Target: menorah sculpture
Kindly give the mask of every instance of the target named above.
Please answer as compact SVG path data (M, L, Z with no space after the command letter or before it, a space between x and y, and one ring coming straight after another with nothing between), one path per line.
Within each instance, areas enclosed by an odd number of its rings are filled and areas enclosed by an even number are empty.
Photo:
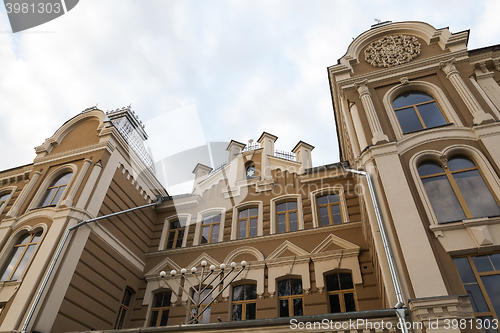
M191 273L196 279L198 283L198 286L194 286L186 276L187 271L186 267L181 269L181 278L179 282L174 278L177 274L177 271L173 270L169 274L175 279L169 280L177 283L177 288L172 287L165 278L168 274L164 271L160 271L160 277L173 293L180 300L182 304L191 314L191 318L187 324L197 324L201 323L199 319L203 314L232 283L243 271L247 265L247 261L242 261L240 269L215 297L212 297L210 303L200 310L201 305L205 303L203 302L214 293L235 270L237 266L236 262L231 262L229 272L225 273L226 268L226 264L220 264L220 272L209 282L205 284L208 278L213 275L216 268L215 264L209 267L209 272L205 277L205 269L207 265L207 261L201 261L201 275L199 278L197 274L198 271L196 267L191 267ZM186 293L186 294L191 304L190 308L187 303L182 300L181 296L176 292L182 289L182 293ZM215 280L221 276L223 273L224 275L217 285L211 289L209 288ZM208 289L209 291L202 300L203 292ZM190 289L194 290L193 297L191 297ZM198 297L195 297L195 292Z

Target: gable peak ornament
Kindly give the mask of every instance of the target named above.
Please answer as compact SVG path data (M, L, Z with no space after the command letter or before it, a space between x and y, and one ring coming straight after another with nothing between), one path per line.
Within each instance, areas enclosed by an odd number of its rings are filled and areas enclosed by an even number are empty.
M371 43L369 45L365 50L365 60L374 67L390 67L408 62L417 57L420 53L421 49L421 45L416 37L403 35L394 35L392 36L387 36L383 37L378 40Z

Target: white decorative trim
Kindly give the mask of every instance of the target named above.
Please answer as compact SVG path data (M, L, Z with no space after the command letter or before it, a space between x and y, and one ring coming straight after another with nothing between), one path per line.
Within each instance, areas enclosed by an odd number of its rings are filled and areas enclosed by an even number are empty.
M4 207L0 207L0 215L1 215L7 206L13 195L17 189L17 186L6 186L8 187L1 188L0 191L0 196L4 195L8 193L9 193L9 195L5 201L5 205L2 206ZM1 206L1 202L0 204Z
M181 247L186 247L190 224L191 224L191 214L183 213L181 213L176 215L165 218L164 224L158 248L159 251L165 250L167 239L168 232L170 228L170 222L171 222L180 218L186 218L186 224Z
M392 107L392 100L398 95L405 92L413 90L418 90L426 92L432 95L446 118L447 118L449 123L452 123L458 126L462 127L463 125L448 99L441 89L437 86L431 83L423 81L412 81L408 84L399 84L390 89L383 97L383 103L393 129L397 139L398 140L418 134L419 133L410 133L404 134L402 130L396 115Z
M257 236L263 236L263 201L248 201L239 204L233 207L232 219L231 234L231 240L235 240L238 239L238 219L239 211L244 209L251 208L257 206L258 210L257 227Z
M311 204L313 224L313 227L316 228L321 226L319 220L317 202L317 198L323 195L331 194L335 194L339 195L342 223L350 222L348 211L344 190L343 185L337 184L333 187L326 187L310 192L309 196Z
M203 219L205 216L218 213L221 214L221 220L219 230L218 243L223 241L225 221L226 208L220 207L216 207L214 208L210 208L199 212L197 216L195 227L195 231L194 236L193 245L200 245L200 241Z
M303 213L302 196L301 194L287 194L274 198L270 200L270 234L277 234L277 218L276 205L282 202L289 201L288 199L295 199L297 203L298 211L298 230L304 229Z
M227 265L231 263L237 256L244 254L249 254L255 257L256 261L264 261L264 256L261 251L253 247L249 246L242 246L244 247L239 247L234 250L225 257L224 263ZM249 262L248 259L247 262Z
M287 250L291 251L292 252L297 256L304 256L310 254L307 251L287 240L285 240L282 244L275 249L266 259L267 260L276 259L283 253Z

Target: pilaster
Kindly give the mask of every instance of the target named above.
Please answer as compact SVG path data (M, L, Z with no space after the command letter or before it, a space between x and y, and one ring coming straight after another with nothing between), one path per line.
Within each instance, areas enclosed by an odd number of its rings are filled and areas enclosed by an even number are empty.
M69 192L66 199L61 203L61 207L70 207L73 205L73 201L78 190L89 168L92 161L89 159L85 159L85 160L82 167Z
M6 217L11 218L17 217L17 216L22 205L25 201L27 197L32 191L37 181L42 173L38 171L33 172L33 176L30 180L28 184L24 187L21 193L14 203L13 205L9 211L6 215Z
M368 84L368 80L364 80L364 81L353 83L358 92L368 119L369 125L373 135L372 142L375 145L382 142L389 142L388 136L383 133L380 122L377 116L375 108L369 90Z

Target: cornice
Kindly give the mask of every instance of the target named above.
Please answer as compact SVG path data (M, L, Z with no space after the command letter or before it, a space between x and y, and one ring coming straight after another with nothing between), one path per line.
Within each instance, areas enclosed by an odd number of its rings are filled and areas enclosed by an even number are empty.
M0 173L0 186L2 186L6 184L11 184L15 182L18 182L22 180L27 181L29 178L30 173L34 170L34 165L24 166L23 168L10 171L4 173Z
M62 159L79 157L83 155L103 149L107 149L113 151L114 149L109 141L103 141L105 142L100 142L96 144L63 152L53 155L47 155L43 157L38 157L34 159L34 166L36 166L47 163L57 161Z
M305 229L292 232L273 234L234 240L225 241L216 243L199 245L166 250L151 252L145 254L147 258L154 257L160 257L172 254L186 253L191 252L205 251L206 252L215 249L233 246L241 246L249 244L253 244L252 246L259 242L264 242L290 239L291 237L302 236L312 234L325 233L329 234L335 231L349 229L361 228L362 224L361 220L356 222L348 222L343 224L309 229Z

